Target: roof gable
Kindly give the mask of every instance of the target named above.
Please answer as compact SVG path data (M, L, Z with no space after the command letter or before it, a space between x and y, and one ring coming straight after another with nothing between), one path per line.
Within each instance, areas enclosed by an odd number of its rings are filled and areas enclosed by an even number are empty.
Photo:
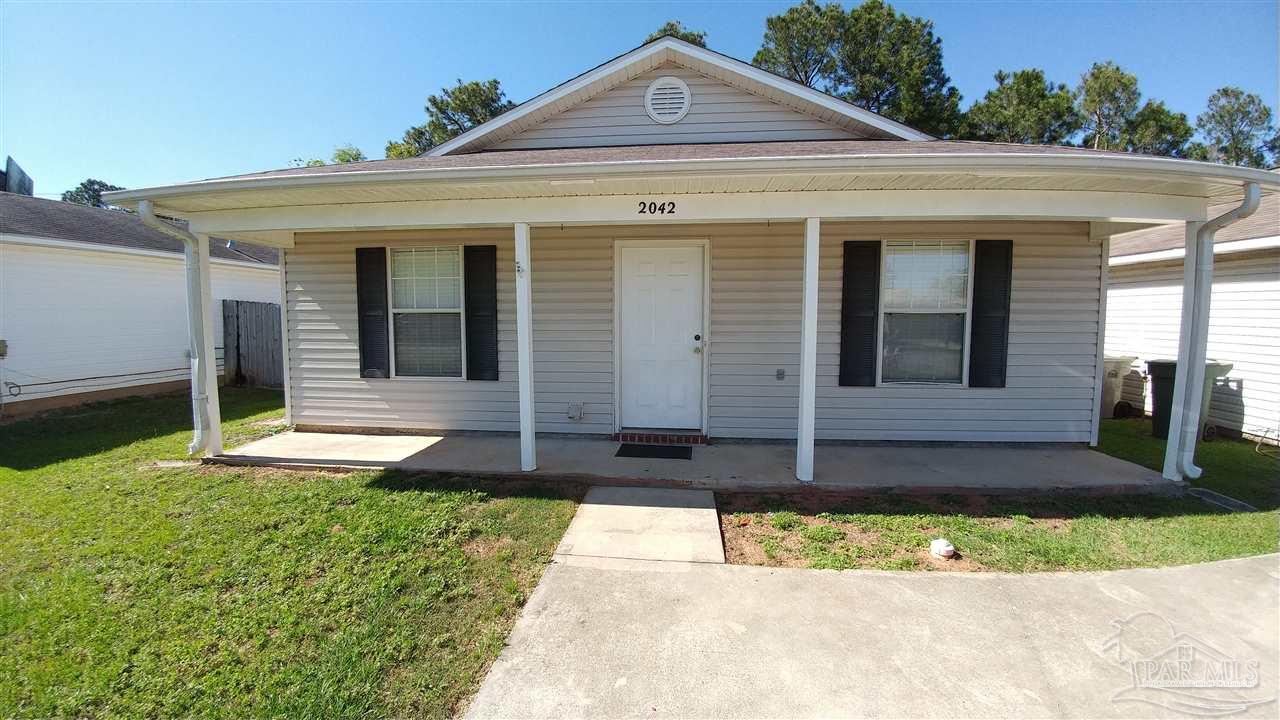
M719 81L723 85L762 99L789 111L845 133L848 138L930 140L928 135L795 82L767 72L740 61L666 36L640 47L554 88L481 125L432 149L427 156L438 156L492 149L579 106L664 67L679 68L698 77ZM770 136L765 129L755 140L800 139L784 135ZM690 142L687 138L669 142ZM548 144L541 147L568 146Z
M664 64L485 148L495 150L663 144L777 141L867 139L868 135L813 116L673 63ZM657 122L649 115L646 105L646 91L656 80L677 77L688 90L687 112L677 122Z

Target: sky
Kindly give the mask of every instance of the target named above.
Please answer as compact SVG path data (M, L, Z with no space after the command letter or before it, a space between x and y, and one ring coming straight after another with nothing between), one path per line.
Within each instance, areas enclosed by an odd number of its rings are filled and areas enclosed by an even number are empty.
M353 143L373 159L382 157L386 142L425 120L424 98L459 80L499 78L510 99L522 101L634 47L669 18L706 32L708 47L749 62L759 47L766 17L783 12L792 2L554 2L394 3L214 2L194 4L63 3L0 1L0 156L11 155L35 180L36 194L53 198L89 176L131 189L285 167L295 158L328 158L336 146ZM1044 68L1049 79L1074 85L1093 62L1111 59L1138 77L1144 98L1158 98L1193 121L1214 89L1232 84L1258 94L1277 111L1279 2L902 2L892 3L901 11L931 20L943 42L945 67L968 107L991 87L996 69Z

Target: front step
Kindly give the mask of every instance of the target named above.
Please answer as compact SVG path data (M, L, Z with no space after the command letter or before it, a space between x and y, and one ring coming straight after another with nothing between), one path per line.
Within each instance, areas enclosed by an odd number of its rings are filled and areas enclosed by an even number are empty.
M674 430L670 431L662 430L655 431L649 430L625 430L612 434L612 440L619 442L660 445L708 445L708 438L702 433Z

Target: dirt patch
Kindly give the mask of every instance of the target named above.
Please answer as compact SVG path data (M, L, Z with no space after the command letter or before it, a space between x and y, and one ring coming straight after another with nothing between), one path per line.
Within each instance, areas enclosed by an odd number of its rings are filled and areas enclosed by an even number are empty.
M488 535L483 535L472 539L463 545L462 550L470 557L489 557L494 555L504 548L511 546L512 542L510 537L503 535L498 536Z
M814 492L779 494L719 494L717 500L727 562L734 564L835 569L869 568L899 570L984 571L993 569L979 559L966 555L964 546L950 559L935 558L927 551L930 539L949 536L955 543L955 534L964 529L987 545L1005 538L1011 544L1032 533L1064 533L1070 528L1071 519L1051 514L1051 508L1032 498L1022 501L976 495L899 495ZM1034 517L1019 512L1031 507Z

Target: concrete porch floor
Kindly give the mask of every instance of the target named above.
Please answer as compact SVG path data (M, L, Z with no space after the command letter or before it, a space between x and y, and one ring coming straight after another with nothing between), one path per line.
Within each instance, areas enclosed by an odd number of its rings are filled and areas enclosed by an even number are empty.
M614 458L619 443L601 438L538 437L538 469L532 473L519 472L519 437L502 435L365 435L326 433L286 432L230 450L213 462L294 467L375 467L465 474L558 476L597 482L632 482L727 490L795 489L801 487L794 475L795 445L790 443L720 443L694 448L692 460ZM815 484L809 487L831 490L977 490L993 492L1063 490L1106 492L1170 492L1179 488L1152 470L1079 446L1015 445L922 446L918 445L819 445L815 451Z

